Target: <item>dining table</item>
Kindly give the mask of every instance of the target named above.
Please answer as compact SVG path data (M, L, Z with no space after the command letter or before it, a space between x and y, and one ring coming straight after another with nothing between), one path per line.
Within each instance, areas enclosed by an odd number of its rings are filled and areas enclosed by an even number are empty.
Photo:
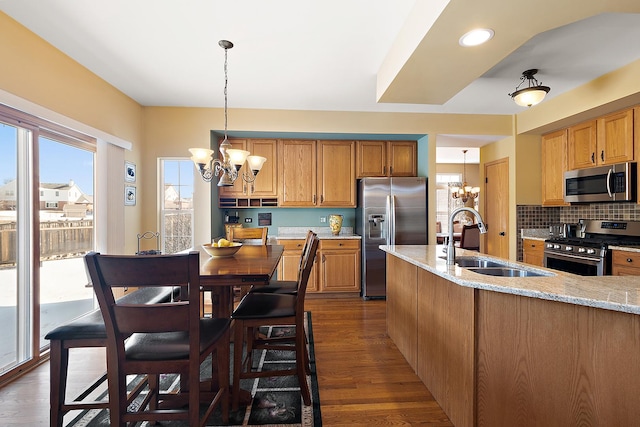
M200 252L200 284L202 291L212 293L212 316L222 318L230 318L233 310L233 287L251 285L256 286L267 285L273 276L284 251L284 245L243 245L233 256L219 257L214 257L208 254L202 246L191 248L184 252L196 251ZM201 396L212 398L215 392L210 391L216 389L217 377L201 382ZM251 401L251 392L241 389L240 402L248 405ZM201 307L201 313L204 313L204 303Z
M212 313L213 317L230 318L233 310L233 287L251 285L256 286L267 285L273 276L284 251L284 246L278 245L243 245L234 255L226 257L212 257L201 246L189 249L200 252L200 284L203 291L210 291L212 295Z

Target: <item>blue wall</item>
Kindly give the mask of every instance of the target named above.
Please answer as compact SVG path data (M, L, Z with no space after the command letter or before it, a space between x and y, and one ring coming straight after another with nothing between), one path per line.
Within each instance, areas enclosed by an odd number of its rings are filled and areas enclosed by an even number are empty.
M224 209L214 210L214 216L217 212L221 221L217 228L213 228L215 236L224 234L222 222L226 211L231 215L235 216L237 212L240 218L239 222L248 227L258 227L258 213L270 212L272 215L272 225L269 226L269 235L276 235L279 227L329 227L328 222L321 223L321 217L327 217L331 214L338 214L343 215L343 227L355 227L355 209L335 208L245 208L241 209ZM252 218L252 223L245 223L245 218Z

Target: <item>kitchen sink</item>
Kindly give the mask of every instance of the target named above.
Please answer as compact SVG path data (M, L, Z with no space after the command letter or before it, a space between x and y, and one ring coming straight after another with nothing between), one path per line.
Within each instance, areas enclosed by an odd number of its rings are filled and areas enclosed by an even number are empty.
M455 263L460 267L465 268L476 268L481 267L479 268L492 267L505 267L507 264L491 260L477 258L471 257L461 257L455 259Z
M551 276L552 274L542 272L506 267L486 267L484 268L467 268L468 270L479 274L486 275L504 277L536 277Z

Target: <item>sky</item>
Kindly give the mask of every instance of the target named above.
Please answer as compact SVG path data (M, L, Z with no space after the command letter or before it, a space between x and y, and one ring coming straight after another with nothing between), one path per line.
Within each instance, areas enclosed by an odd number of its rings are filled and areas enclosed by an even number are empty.
M44 138L40 138L40 183L67 183L72 179L86 195L93 195L94 177L94 153ZM14 126L0 124L0 185L15 179L17 175L17 131Z

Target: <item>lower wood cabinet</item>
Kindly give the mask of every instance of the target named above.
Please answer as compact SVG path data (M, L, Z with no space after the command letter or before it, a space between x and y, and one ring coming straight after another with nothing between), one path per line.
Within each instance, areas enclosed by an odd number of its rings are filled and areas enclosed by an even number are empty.
M307 288L308 293L360 293L360 239L321 239ZM278 239L278 244L283 245L285 249L280 263L278 267L278 280L296 280L299 262L304 244L304 239Z
M523 238L523 262L534 265L542 267L544 266L544 241L535 239L529 239Z
M612 269L611 274L619 276L628 275L640 275L640 253L636 252L623 251L619 250L612 250Z

